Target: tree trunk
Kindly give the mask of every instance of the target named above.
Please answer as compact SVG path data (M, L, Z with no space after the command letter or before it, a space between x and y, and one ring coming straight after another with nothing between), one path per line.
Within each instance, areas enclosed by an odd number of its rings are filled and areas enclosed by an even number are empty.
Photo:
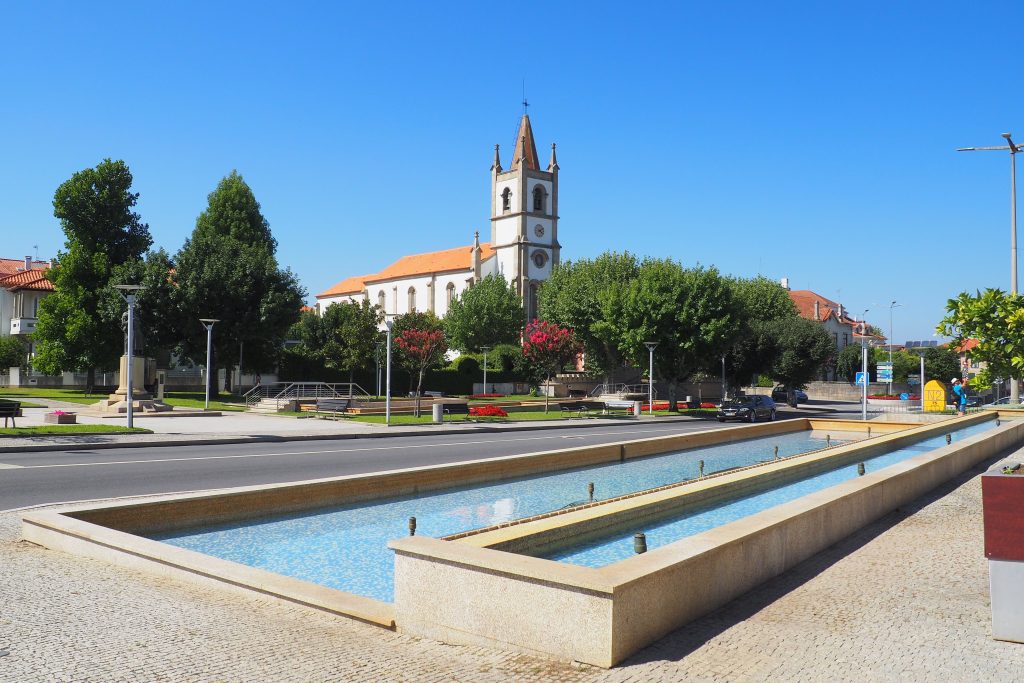
M95 368L90 366L87 370L87 374L85 391L86 397L92 394L95 388Z
M415 405L414 414L416 418L419 418L421 413L420 412L421 390L424 369L421 367L420 371L419 369L418 380L416 390Z
M547 414L549 409L549 400L550 378L550 372L547 376L547 379L544 393L545 397L545 414Z
M668 382L668 408L669 412L678 412L677 397L677 381L673 379Z
M353 397L353 385L354 369L350 367L349 376L349 392L348 396L350 403Z

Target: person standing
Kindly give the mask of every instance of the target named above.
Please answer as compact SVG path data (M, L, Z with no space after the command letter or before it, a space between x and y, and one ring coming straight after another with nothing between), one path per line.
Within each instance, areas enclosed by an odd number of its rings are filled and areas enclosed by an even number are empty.
M967 398L966 389L962 381L958 378L952 378L952 385L955 401L957 408L957 415L962 417L965 413Z

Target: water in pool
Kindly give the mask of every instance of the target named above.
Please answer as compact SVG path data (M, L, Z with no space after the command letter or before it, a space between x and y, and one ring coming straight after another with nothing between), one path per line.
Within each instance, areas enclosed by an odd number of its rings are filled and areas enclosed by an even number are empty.
M626 559L635 554L633 547L633 534L641 531L645 534L648 551L656 548L742 518L859 476L856 463L786 485L731 501L694 511L653 524L649 522L643 527L547 555L550 559L583 566L600 567ZM940 435L864 461L867 472L873 472L911 457L945 445L945 435ZM995 427L994 420L983 424L965 428L952 433L952 439L956 441Z
M387 547L388 540L408 535L408 518L417 517L417 534L438 537L551 511L587 499L587 483L595 483L595 499L604 499L698 477L698 461L705 461L705 474L772 459L777 445L780 458L825 447L824 438L805 431L763 438L486 485L433 492L414 497L395 498L262 520L153 535L156 540L262 569L384 601L393 600L393 554Z

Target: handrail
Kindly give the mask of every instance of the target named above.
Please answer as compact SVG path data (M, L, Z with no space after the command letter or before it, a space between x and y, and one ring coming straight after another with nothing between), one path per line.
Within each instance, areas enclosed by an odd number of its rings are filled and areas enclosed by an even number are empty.
M295 399L343 398L359 395L359 398L369 398L370 394L357 383L294 382L274 382L266 384L257 385L245 394L247 407L251 409L262 402L268 400L273 400L275 409L280 410L281 404Z

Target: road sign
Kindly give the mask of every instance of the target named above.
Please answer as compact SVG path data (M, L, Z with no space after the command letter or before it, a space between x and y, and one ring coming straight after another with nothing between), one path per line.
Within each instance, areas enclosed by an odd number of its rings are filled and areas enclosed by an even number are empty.
M879 363L877 367L878 382L892 382L892 364L886 363Z
M856 372L855 379L855 384L859 386L865 385L865 373L861 372Z
M908 378L907 383L909 385L919 385L921 381L920 374L916 373L912 374L908 374Z

